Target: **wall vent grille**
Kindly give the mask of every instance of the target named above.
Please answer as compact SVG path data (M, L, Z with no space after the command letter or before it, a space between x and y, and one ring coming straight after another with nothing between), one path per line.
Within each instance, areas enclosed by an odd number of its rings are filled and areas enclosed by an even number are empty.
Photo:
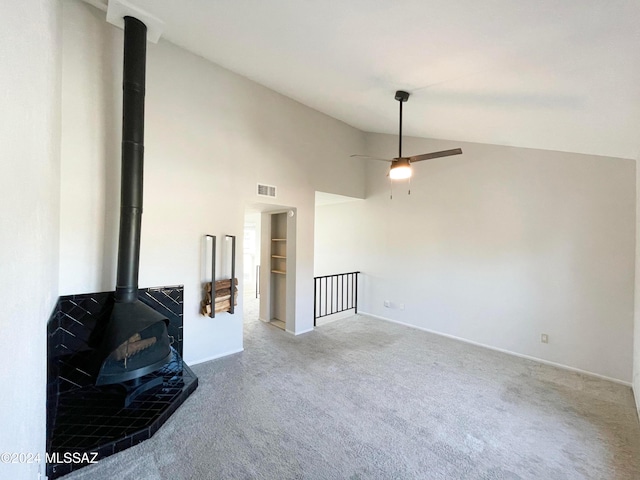
M258 184L257 187L257 195L265 197L276 198L277 194L277 190L276 186L269 185L263 184Z

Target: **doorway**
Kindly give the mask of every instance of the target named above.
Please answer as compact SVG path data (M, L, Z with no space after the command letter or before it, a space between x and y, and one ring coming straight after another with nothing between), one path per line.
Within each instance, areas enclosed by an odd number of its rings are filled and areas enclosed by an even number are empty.
M296 233L296 220L297 210L293 207L266 205L253 205L245 211L243 254L244 258L243 278L245 287L244 292L245 322L259 320L290 333L295 333Z

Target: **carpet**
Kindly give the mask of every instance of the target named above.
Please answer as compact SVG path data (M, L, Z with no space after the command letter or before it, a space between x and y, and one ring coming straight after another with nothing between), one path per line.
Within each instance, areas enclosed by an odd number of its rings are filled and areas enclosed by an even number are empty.
M214 479L546 479L640 479L640 431L631 390L625 386L508 355L360 315L332 322L298 338L256 319L256 309L247 304L243 352L192 367L200 382L199 388L150 440L62 478L99 480Z

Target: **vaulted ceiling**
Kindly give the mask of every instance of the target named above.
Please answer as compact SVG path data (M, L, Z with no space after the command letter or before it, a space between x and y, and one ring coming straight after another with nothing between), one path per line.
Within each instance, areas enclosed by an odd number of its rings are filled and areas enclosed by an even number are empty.
M559 2L555 0L355 0L329 1L297 0L129 0L165 22L163 38L216 63L357 128L368 132L397 133L398 106L393 93L402 88L413 94L405 106L405 134L415 136L539 148L637 159L640 147L640 0L587 0Z

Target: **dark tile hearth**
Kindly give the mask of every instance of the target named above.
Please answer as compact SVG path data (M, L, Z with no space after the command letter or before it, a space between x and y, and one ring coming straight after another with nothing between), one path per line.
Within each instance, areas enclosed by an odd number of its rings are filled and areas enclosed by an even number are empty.
M95 386L96 370L93 361L93 353L113 305L113 293L109 292L61 297L48 325L48 355L49 359L47 411L47 453L63 456L65 452L96 452L98 460L149 439L198 386L197 378L182 360L182 326L183 288L179 286L139 290L139 299L169 318L169 334L173 341L171 361L161 369L142 378L143 382L159 378L162 384L138 396L128 408L124 408L125 389L119 385ZM61 462L47 464L47 474L50 479L55 479L87 464Z

